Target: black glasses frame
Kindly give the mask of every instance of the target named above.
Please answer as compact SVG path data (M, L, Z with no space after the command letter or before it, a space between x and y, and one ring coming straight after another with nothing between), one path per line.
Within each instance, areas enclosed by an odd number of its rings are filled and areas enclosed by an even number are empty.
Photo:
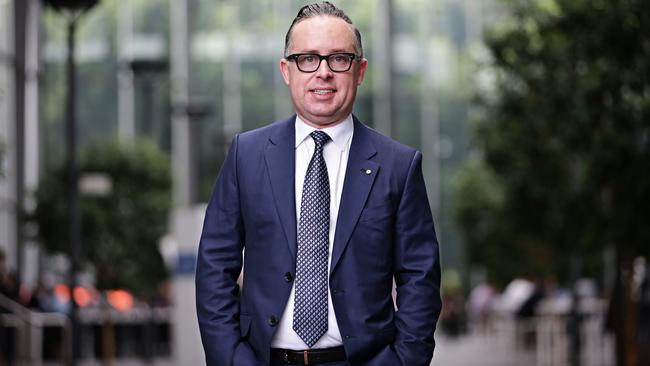
M306 73L313 73L317 71L321 64L324 59L332 72L341 73L349 71L351 67L354 60L360 60L360 56L359 56L354 53L337 52L330 54L326 55L322 55L314 53L298 53L289 55L284 58L289 61L294 61L297 67L301 72ZM344 70L333 70L329 62L329 58L336 55L349 57L350 61L348 67ZM310 71L306 71L301 68L297 59L302 56L311 56L315 57L319 59L317 66L314 70Z

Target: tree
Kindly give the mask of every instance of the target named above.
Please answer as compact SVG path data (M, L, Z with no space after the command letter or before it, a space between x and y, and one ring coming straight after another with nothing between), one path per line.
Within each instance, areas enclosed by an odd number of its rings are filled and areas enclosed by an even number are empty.
M102 184L109 183L111 189L99 194L81 193L80 206L82 221L82 242L84 262L95 270L98 289L124 288L132 291L137 295L148 297L155 295L156 286L167 277L167 272L157 247L159 238L166 232L166 225L171 202L171 178L168 158L156 148L153 143L140 141L132 145L121 145L115 142L89 146L81 152L79 162L82 179L89 174L109 179ZM66 181L65 165L61 164L44 176L37 194L38 205L33 218L39 226L39 239L49 252L68 252L65 197Z
M543 275L538 265L541 258L565 280L584 271L595 273L604 247L609 246L616 248L622 267L630 267L633 257L650 255L650 233L643 215L650 207L650 24L650 3L643 0L540 0L511 2L513 15L511 24L490 31L486 38L496 77L495 90L480 99L486 112L475 128L480 157L467 167L460 180L458 196L462 202L457 206L455 215L465 234L470 253L493 253L484 257L472 257L475 263L490 264L493 277L504 278L504 271L512 270L513 253L517 253L515 269Z
M591 252L611 243L629 256L649 254L650 235L638 213L650 207L650 87L650 30L645 20L650 14L650 4L643 1L614 1L559 0L553 1L513 3L514 23L505 29L493 30L486 39L498 75L493 98L484 97L485 117L477 125L476 132L481 158L468 165L467 170L486 169L503 197L494 208L487 208L491 215L508 220L493 220L492 230L509 224L507 232L540 240L557 250L575 249ZM479 246L487 236L479 233L464 221L472 211L485 208L481 200L467 198L456 212L472 246Z

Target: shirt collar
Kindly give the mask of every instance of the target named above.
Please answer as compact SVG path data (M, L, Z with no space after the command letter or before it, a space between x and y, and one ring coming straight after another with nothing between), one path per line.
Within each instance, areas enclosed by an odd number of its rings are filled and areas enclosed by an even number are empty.
M320 130L328 134L334 144L339 150L343 151L346 149L353 132L353 121L351 113L348 117L341 122L333 126L324 128ZM318 129L307 124L297 114L295 122L295 147L298 147L309 135L309 134Z

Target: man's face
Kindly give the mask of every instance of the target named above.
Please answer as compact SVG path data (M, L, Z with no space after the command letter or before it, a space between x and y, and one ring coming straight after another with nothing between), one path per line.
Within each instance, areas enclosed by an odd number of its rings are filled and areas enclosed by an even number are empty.
M364 59L359 62L355 59L352 63L352 67L346 72L333 72L328 66L326 61L322 60L318 70L312 73L304 73L299 70L295 62L282 59L280 63L281 71L285 82L289 87L294 106L298 115L306 122L316 127L322 128L340 122L351 113L356 95L357 86L361 85L368 61ZM342 19L329 16L319 16L301 21L293 27L291 38L291 48L288 54L301 53L315 53L323 55L339 52L355 53L355 37L351 26Z

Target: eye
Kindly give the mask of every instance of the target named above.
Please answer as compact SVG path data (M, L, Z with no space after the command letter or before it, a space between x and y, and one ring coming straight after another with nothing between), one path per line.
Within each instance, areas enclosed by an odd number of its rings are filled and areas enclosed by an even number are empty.
M314 55L305 55L303 56L302 57L302 62L307 63L311 63L315 62L315 58L316 59Z

